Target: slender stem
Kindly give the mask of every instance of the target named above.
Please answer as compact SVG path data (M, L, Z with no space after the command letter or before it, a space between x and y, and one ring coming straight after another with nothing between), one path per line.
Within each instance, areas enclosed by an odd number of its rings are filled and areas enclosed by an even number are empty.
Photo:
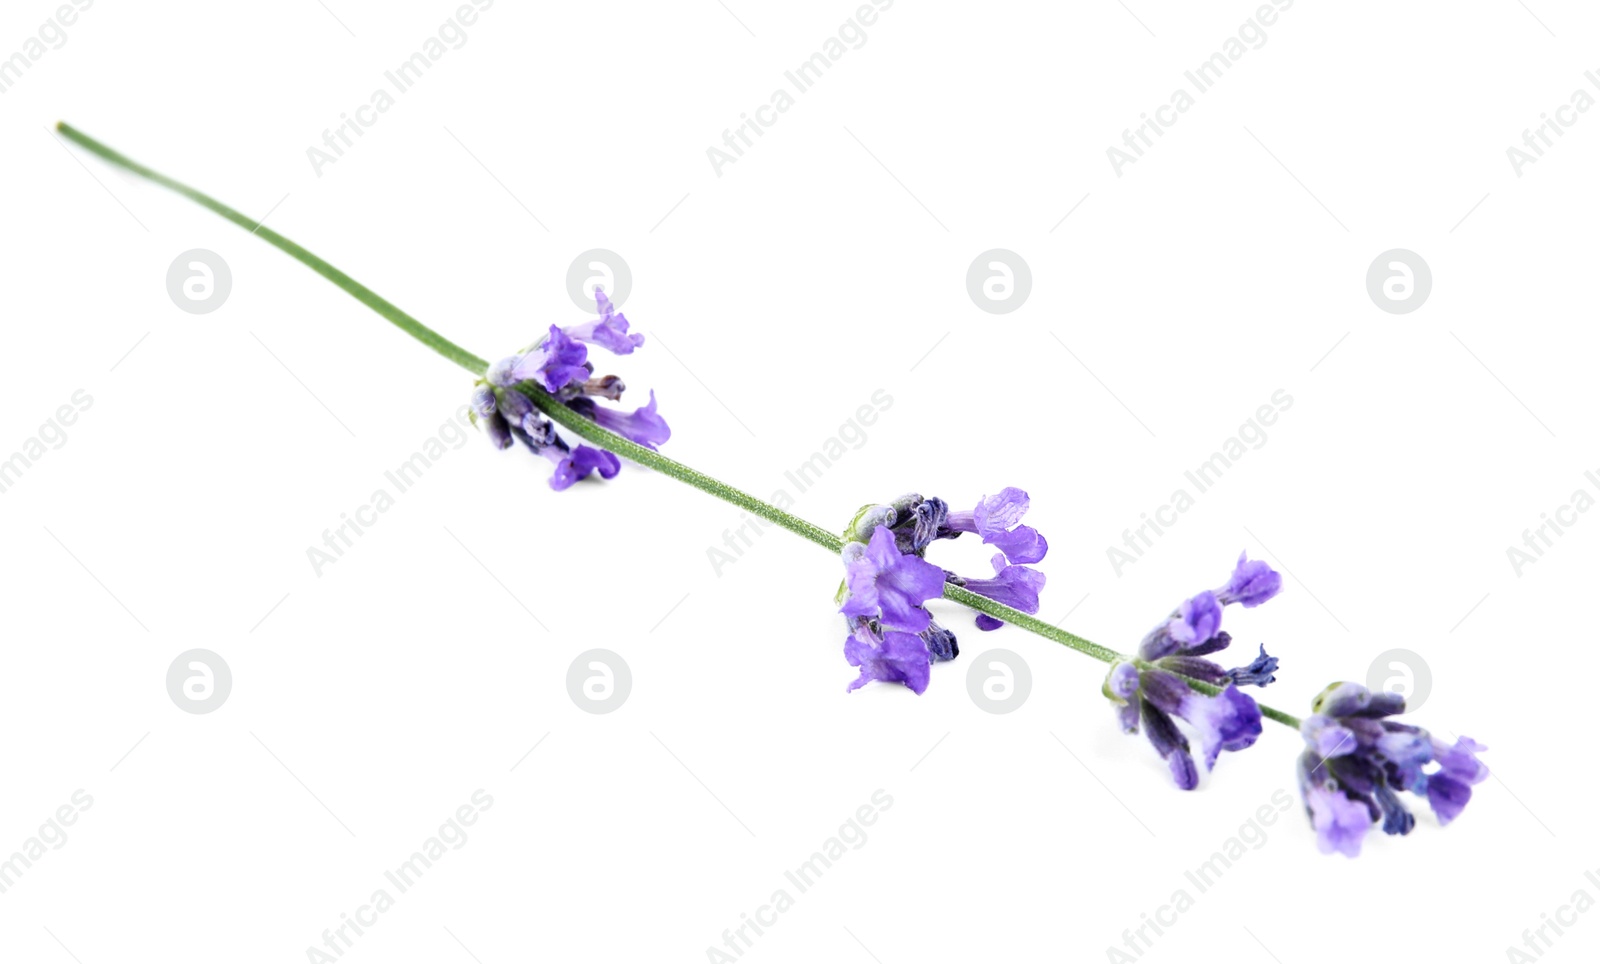
M1301 720L1293 715L1257 701L1257 706L1263 716L1297 731L1301 728ZM1190 685L1194 686L1197 681L1190 680Z
M526 382L516 387L555 422L586 441L692 486L779 525L836 554L844 547L841 538L801 518L767 503L751 495L608 430L580 414L537 386Z
M180 194L258 236L320 274L420 342L467 371L482 376L489 362L457 345L297 243L203 193L147 167L62 122L56 126L62 136L100 158ZM586 441L751 512L837 554L843 546L841 537L749 494L610 431L584 417L531 382L516 387L555 422ZM946 583L943 594L945 598L1014 625L1108 664L1129 657L966 589ZM1263 716L1296 729L1301 722L1291 715L1258 703ZM1212 695L1222 692L1218 686L1184 677L1194 690Z
M961 587L946 582L944 589L944 597L967 607L980 611L1107 663L1114 663L1127 659L1124 655L1066 631L1032 616Z
M56 127L61 136L104 160L178 193L256 235L317 272L422 343L463 368L480 373L486 368L487 362L442 336L310 251L259 222L199 191L160 173L95 140L61 121Z

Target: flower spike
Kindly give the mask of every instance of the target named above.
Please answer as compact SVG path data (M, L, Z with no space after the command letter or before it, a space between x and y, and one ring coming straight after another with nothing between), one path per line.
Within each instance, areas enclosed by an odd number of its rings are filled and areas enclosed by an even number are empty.
M198 190L148 167L63 122L55 128L63 140L132 175L171 190L240 226L325 278L441 357L478 377L468 412L498 450L518 443L553 462L552 488L562 489L593 473L609 479L620 470L619 451L637 463L744 509L829 551L844 562L847 578L837 597L850 631L844 655L860 671L850 690L874 680L899 683L919 693L928 686L930 665L957 656L956 635L938 624L924 605L941 594L980 613L979 626L995 629L1003 618L1069 649L1112 665L1103 688L1126 732L1144 731L1181 788L1195 785L1199 767L1189 741L1197 737L1204 764L1212 767L1223 750L1240 751L1255 741L1263 718L1300 729L1307 747L1298 760L1300 790L1321 850L1355 856L1375 824L1391 835L1406 835L1417 823L1400 794L1425 798L1442 826L1458 818L1490 771L1478 758L1487 748L1464 736L1447 743L1419 727L1394 720L1405 708L1405 699L1350 683L1333 684L1316 699L1304 721L1243 696L1242 686L1272 684L1279 663L1262 648L1248 665L1226 669L1206 657L1228 648L1233 637L1221 627L1223 610L1236 603L1250 610L1279 593L1283 580L1267 563L1241 555L1225 584L1185 599L1127 657L996 600L1032 605L1044 580L1024 567L1042 560L1048 547L1042 535L1019 522L1029 506L1026 492L1011 487L981 499L971 512L951 510L942 499L910 495L891 504L866 506L841 536L653 450L670 435L651 402L630 414L606 409L595 401L619 402L625 385L613 375L595 376L591 346L628 356L645 343L601 290L596 292L598 318L580 325L552 328L537 345L493 364L441 334L290 239ZM923 560L931 542L972 533L999 552L994 579L967 581ZM556 432L555 425L591 444L572 446Z
M1172 718L1182 719L1199 735L1206 769L1213 768L1222 750L1239 751L1252 746L1262 731L1262 710L1239 687L1249 685L1264 686L1274 681L1278 660L1260 647L1260 655L1247 666L1228 669L1204 657L1227 648L1233 637L1220 629L1223 607L1246 599L1242 593L1231 591L1233 580L1220 591L1203 591L1183 602L1141 642L1138 659L1115 664L1102 689L1112 702L1125 732L1134 733L1141 729L1168 766L1178 788L1190 791L1198 785L1198 772L1187 740ZM1248 574L1254 585L1252 599L1263 603L1277 591L1277 574L1261 563L1252 563ZM1223 688L1214 693L1196 691L1189 680ZM1242 556L1235 577L1246 564Z
M600 405L595 399L619 401L626 387L614 374L594 378L587 345L594 344L620 355L630 354L645 342L642 335L630 333L628 321L597 288L598 320L564 328L552 324L544 338L527 350L489 365L482 383L475 388L469 407L475 419L482 419L487 436L497 449L508 448L514 440L553 463L550 487L560 492L594 473L607 480L617 475L622 465L616 454L586 445L570 446L535 406L525 391L545 391L580 415L602 427L653 450L671 438L670 428L657 411L653 390L646 405L628 413Z
M1422 728L1388 719L1405 711L1405 700L1395 693L1374 693L1357 683L1333 683L1312 702L1313 714L1302 721L1301 731L1308 745L1298 762L1299 787L1321 851L1355 857L1373 824L1380 821L1384 834L1409 835L1416 819L1397 796L1400 790L1425 798L1443 827L1461 814L1472 795L1471 787L1487 778L1489 770L1476 756L1488 748L1464 736L1448 744Z

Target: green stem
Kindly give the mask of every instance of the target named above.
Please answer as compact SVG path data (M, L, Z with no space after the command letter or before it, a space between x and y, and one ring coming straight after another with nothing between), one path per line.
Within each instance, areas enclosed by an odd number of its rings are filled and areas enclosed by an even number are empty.
M199 191L160 173L95 140L64 122L59 122L56 129L63 137L104 160L169 189L255 234L323 276L420 342L469 371L480 373L486 368L487 362L442 336L310 251L259 222Z
M203 193L139 163L62 122L56 126L62 136L104 160L180 194L258 236L320 274L420 342L471 373L482 377L489 362L457 345L297 243ZM516 387L552 420L585 441L687 484L774 523L836 554L843 550L840 536L606 429L584 417L531 382ZM946 584L943 597L1031 632L1108 664L1131 658L961 587ZM1291 715L1259 703L1263 716L1296 729L1301 722ZM1185 678L1192 689L1214 695L1222 690L1212 684Z
M843 544L840 537L807 521L613 432L584 417L539 387L526 382L516 387L553 421L588 442L703 491L777 524L836 554L841 551Z
M1032 616L961 587L946 583L943 595L948 599L1039 635L1106 663L1115 663L1127 659L1124 655L1066 631Z

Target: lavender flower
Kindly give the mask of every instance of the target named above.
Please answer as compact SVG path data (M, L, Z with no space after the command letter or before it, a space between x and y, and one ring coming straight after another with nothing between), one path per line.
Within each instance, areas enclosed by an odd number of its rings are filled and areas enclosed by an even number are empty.
M999 494L983 497L972 512L950 512L946 522L946 538L965 532L978 534L984 543L998 548L1011 563L1026 564L1040 562L1047 553L1048 543L1036 529L1019 523L1031 504L1028 494L1019 488L1005 487Z
M495 400L499 412L511 426L519 429L530 437L541 440L543 444L549 444L549 439L554 435L554 426L544 418L525 395L515 390L503 390Z
M922 603L942 595L945 571L914 554L900 551L895 534L886 523L893 523L897 513L892 506L867 506L858 515L847 534L861 535L867 523L874 523L867 541L847 541L841 554L846 573L838 601L850 631L844 650L847 661L861 671L848 688L853 691L871 681L900 682L919 695L927 688L931 662L954 658L957 651L955 635L937 624Z
M930 618L929 626L919 635L927 647L931 660L937 662L953 660L959 655L958 641L954 633L940 625L936 619Z
M1138 733L1142 724L1147 738L1167 764L1178 788L1191 791L1198 785L1198 772L1188 740L1174 723L1173 716L1186 720L1199 736L1206 769L1212 769L1222 750L1237 751L1250 747L1262 733L1261 714L1257 705L1220 671L1212 678L1228 682L1220 694L1210 695L1193 690L1177 671L1158 663L1144 670L1130 660L1114 665L1103 690L1113 702L1125 733Z
M1005 553L996 553L991 559L991 565L996 571L993 579L965 579L952 576L951 581L973 592L1029 614L1037 613L1039 609L1039 595L1046 582L1045 574L1026 566L1007 564ZM999 628L1004 622L981 612L976 619L977 628L987 631Z
M565 443L557 439L558 444L544 447L540 452L556 466L550 481L551 488L557 491L565 490L577 481L586 478L596 470L603 479L614 478L620 470L620 460L612 453L580 444L570 451L564 450Z
M486 435L497 449L502 450L509 448L514 444L511 428L505 418L496 411L491 413L484 421Z
M895 534L898 547L904 552L922 556L933 541L943 535L948 512L948 504L938 497L924 498L919 494L912 493L904 496L887 506L871 507L875 510L893 510L891 530Z
M586 366L587 349L583 344L573 340L562 328L552 324L545 339L527 353L496 363L489 371L490 381L503 388L525 381L535 381L548 392L555 392L574 382L583 382L591 372Z
M1230 669L1225 672L1226 679L1238 685L1253 685L1263 687L1275 681L1275 672L1279 663L1278 659L1267 654L1263 645L1258 643L1259 655L1247 666ZM1198 669L1194 672L1188 672L1184 674L1221 685L1221 678L1206 678L1198 673L1202 671ZM1190 657L1174 657L1175 661L1189 662Z
M919 635L889 630L877 639L858 630L846 639L845 656L850 665L860 667L859 676L849 684L846 691L853 691L872 681L901 683L918 695L924 692L929 682L931 659L927 644Z
M552 488L561 491L594 473L607 480L620 472L620 461L614 454L582 444L571 448L525 392L535 392L529 382L582 416L651 450L670 439L670 428L657 411L653 390L648 404L628 413L600 406L594 399L620 400L626 385L615 375L594 376L586 344L601 345L616 354L630 354L645 341L642 335L630 334L628 321L598 289L596 293L600 319L567 328L551 325L545 337L530 349L492 364L471 398L472 417L483 420L486 433L496 448L503 449L517 441L553 462Z
M1248 608L1253 608L1273 598L1281 590L1281 576L1262 560L1248 560L1245 552L1241 552L1234 571L1226 584L1215 591L1218 601L1224 606L1237 602Z
M844 531L846 580L838 596L851 633L846 645L847 659L862 672L852 689L872 679L901 682L920 693L927 683L923 655L905 639L889 640L892 633L917 634L928 664L953 659L960 653L956 635L933 620L921 603L942 595L945 582L958 585L1030 614L1037 612L1045 575L1020 563L1038 561L1048 549L1043 536L1018 522L1028 507L1028 495L1010 486L997 495L984 497L973 512L951 512L945 500L912 492L889 503L864 505ZM965 579L924 561L925 552L935 540L956 538L967 532L979 534L983 541L1001 550L990 559L995 572L993 578ZM976 615L977 627L989 631L1004 624L986 613Z
M914 555L901 553L896 545L894 536L887 527L879 525L868 543L852 542L846 544L842 553L846 572L845 583L847 594L839 611L846 616L874 621L884 629L919 634L930 626L931 616L922 606L923 601L942 596L945 574L940 568Z
M574 340L599 345L618 355L630 354L634 349L643 345L645 339L642 334L630 334L628 321L625 316L615 310L609 299L600 288L596 288L595 293L600 319L566 329L568 336Z
M1228 583L1216 590L1203 591L1181 603L1166 620L1151 631L1142 642L1140 652L1142 658L1152 661L1179 651L1192 651L1215 637L1220 631L1223 607L1236 603L1252 608L1272 599L1281 588L1281 576L1266 563L1258 560L1248 560L1242 552Z
M1019 523L1029 506L1028 493L1016 487L1005 487L999 494L983 497L973 511L951 511L941 498L924 499L919 495L906 496L894 503L899 519L895 529L902 550L921 554L934 539L954 539L965 533L978 534L984 543L1002 550L992 563L997 571L994 579L965 580L950 573L949 581L1031 614L1038 611L1038 594L1045 582L1044 575L1021 565L1006 566L1002 563L1020 564L1041 561L1048 549L1048 542L1035 529ZM989 632L1004 625L1000 619L981 613L974 618L978 629Z
M1222 608L1214 594L1209 591L1204 591L1180 604L1176 613L1169 623L1168 631L1174 642L1181 648L1189 648L1213 638L1220 629Z
M604 427L637 443L653 449L670 439L671 431L667 424L656 411L656 400L652 389L649 403L630 414L599 406L587 398L579 398L568 403L570 407Z
M469 407L474 416L486 418L494 414L498 407L498 400L493 388L487 385L480 385L474 390L469 403Z
M1244 573L1248 587L1234 591L1234 580L1221 590L1201 592L1183 602L1141 642L1137 659L1115 664L1102 690L1113 703L1125 733L1143 731L1167 765L1179 789L1191 790L1198 784L1198 772L1188 741L1172 718L1183 719L1199 736L1206 769L1212 768L1222 751L1236 751L1251 747L1262 731L1260 707L1238 688L1246 685L1264 686L1272 682L1279 661L1260 647L1258 656L1245 666L1228 669L1205 657L1228 648L1233 637L1220 629L1223 606L1249 598L1260 604L1277 592L1278 575L1263 563L1247 563L1242 556L1234 577ZM1197 691L1188 684L1192 680L1223 688L1214 695Z
M1461 815L1472 794L1471 787L1488 777L1488 768L1475 756L1487 748L1464 736L1448 744L1421 728L1387 719L1404 711L1404 699L1395 693L1374 693L1357 683L1334 683L1312 702L1313 714L1302 721L1301 730L1308 747L1298 762L1300 789L1321 851L1357 857L1368 830L1381 818L1384 833L1403 836L1413 829L1416 818L1401 802L1397 791L1407 791L1427 799L1442 827Z

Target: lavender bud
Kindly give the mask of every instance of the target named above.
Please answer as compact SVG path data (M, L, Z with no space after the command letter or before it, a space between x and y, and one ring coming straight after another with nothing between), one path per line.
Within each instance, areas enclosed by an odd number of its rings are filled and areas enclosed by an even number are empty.
M511 446L513 442L510 427L505 418L497 412L493 412L484 419L485 431L492 444L499 450L503 450Z
M470 407L478 416L487 418L496 412L497 404L494 391L487 386L480 386L473 391L470 403Z
M583 393L587 395L602 397L612 401L619 401L625 389L625 384L620 377L613 375L609 375L596 379L590 379L583 384Z

